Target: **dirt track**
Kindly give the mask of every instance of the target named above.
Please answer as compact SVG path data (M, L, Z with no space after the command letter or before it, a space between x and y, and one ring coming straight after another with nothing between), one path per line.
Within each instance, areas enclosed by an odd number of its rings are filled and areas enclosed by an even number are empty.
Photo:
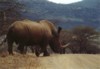
M79 54L73 54L75 55L71 54L67 54L63 55L54 54L48 57L38 57L31 55L27 54L29 55L17 55L4 57L0 57L0 69L100 69L100 55L89 55L81 54L83 55Z

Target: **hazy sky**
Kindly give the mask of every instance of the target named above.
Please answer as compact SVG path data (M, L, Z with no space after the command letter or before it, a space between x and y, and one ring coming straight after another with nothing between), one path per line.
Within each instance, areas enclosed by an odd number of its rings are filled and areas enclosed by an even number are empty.
M68 4L81 1L83 0L47 0L55 3L66 4Z

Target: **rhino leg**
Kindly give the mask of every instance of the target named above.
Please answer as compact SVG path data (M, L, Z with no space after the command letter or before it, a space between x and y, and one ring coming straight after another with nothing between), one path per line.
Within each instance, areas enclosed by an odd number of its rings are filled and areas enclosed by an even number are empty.
M41 48L39 47L41 46L36 46L35 49L35 54L38 58L39 56L42 52Z
M41 49L43 53L43 56L50 56L50 55L47 50L47 45L43 45L42 44Z
M10 55L13 55L13 41L8 41L8 51Z
M34 47L33 46L29 46L29 47L31 50L33 54L35 51Z
M22 54L26 54L27 50L27 46L22 45L24 44L19 44L18 48L17 48L20 52Z
M44 53L43 56L50 56L50 55L47 50L46 48L44 52L43 50Z
M50 55L47 50L45 50L43 56L50 56Z
M39 51L38 52L35 48L35 54L38 58L40 54Z

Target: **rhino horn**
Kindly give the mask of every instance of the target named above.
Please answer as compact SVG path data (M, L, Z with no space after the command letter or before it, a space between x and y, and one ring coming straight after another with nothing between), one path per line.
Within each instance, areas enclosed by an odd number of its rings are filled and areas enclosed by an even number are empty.
M61 47L64 48L68 47L71 43L68 43L64 45Z

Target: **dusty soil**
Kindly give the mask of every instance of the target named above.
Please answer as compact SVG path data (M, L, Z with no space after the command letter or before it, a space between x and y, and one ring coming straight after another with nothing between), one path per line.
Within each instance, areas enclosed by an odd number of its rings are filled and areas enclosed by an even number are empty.
M56 54L52 54L51 56L47 57L41 57L43 56L39 57L34 56L36 55L30 54L25 55L17 54L13 55L15 56L9 56L9 55L0 57L0 69L100 69L100 55L95 55L89 54L91 55L85 54L62 54L64 55Z

